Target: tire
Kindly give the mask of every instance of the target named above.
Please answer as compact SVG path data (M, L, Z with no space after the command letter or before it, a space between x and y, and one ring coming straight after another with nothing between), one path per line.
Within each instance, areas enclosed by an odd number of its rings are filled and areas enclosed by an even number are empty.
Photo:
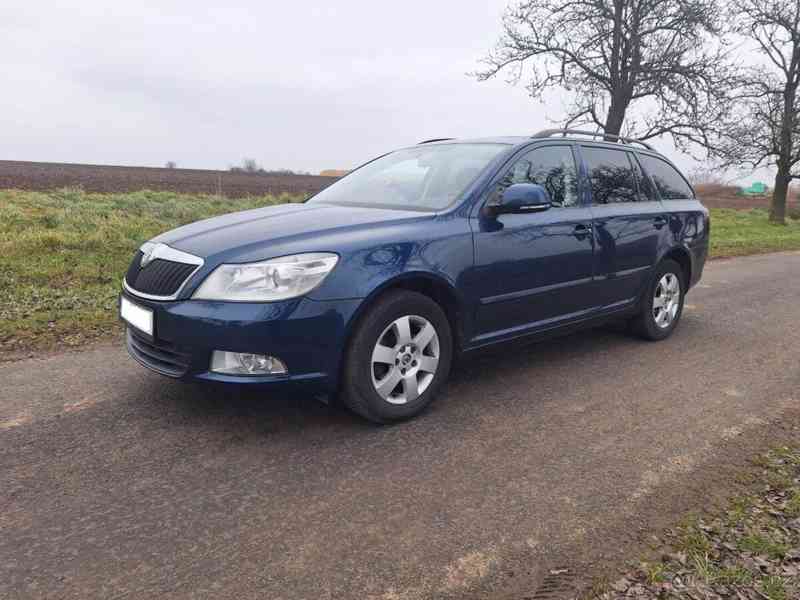
M641 301L640 314L631 321L631 326L634 333L647 340L656 341L665 339L671 335L679 323L682 314L686 289L686 277L680 265L670 258L661 262L657 267ZM665 303L664 307L659 306L661 302ZM660 300L663 296L667 300Z
M405 420L418 415L434 400L448 376L453 354L451 329L448 320L440 306L428 297L415 292L399 290L389 292L377 300L357 325L346 352L341 393L343 403L354 412L373 422L383 424Z

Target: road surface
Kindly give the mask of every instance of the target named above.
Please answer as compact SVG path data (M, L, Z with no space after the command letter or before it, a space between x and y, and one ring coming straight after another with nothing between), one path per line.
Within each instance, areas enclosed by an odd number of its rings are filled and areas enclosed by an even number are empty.
M535 589L567 550L590 562L612 536L660 501L664 493L701 473L703 466L717 459L723 445L791 412L800 394L800 303L800 252L712 262L701 284L690 293L680 330L664 343L648 343L602 329L527 348L511 348L459 365L445 394L421 419L382 429L310 400L285 400L175 383L139 368L118 345L0 365L0 598L135 598L384 599L499 597L510 582Z

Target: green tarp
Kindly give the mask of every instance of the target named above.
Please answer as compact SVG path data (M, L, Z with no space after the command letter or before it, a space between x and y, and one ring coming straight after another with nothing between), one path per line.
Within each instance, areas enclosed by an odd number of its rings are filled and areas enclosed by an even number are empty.
M766 184L759 182L754 182L750 187L740 189L743 195L766 195L768 189Z

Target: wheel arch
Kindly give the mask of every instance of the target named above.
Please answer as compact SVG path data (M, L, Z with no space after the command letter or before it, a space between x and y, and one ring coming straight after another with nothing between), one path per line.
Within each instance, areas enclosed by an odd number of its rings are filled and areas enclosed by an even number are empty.
M683 271L686 278L685 284L687 288L684 292L688 291L688 287L691 285L692 269L692 259L690 251L683 246L675 245L666 250L657 260L649 272L648 276L643 283L637 296L637 306L640 306L652 282L652 276L656 269L666 260L673 260L680 266Z
M405 290L417 292L429 297L441 306L449 322L454 344L454 354L460 349L463 339L463 329L465 322L465 303L461 295L452 283L442 276L424 271L416 271L403 273L385 281L371 291L367 297L362 301L346 328L344 349L348 347L352 334L363 316L372 305L383 295L393 290Z
M666 252L664 254L659 261L659 264L665 260L673 260L679 264L684 273L685 279L685 284L687 288L691 285L693 272L692 256L689 250L683 246L674 246Z

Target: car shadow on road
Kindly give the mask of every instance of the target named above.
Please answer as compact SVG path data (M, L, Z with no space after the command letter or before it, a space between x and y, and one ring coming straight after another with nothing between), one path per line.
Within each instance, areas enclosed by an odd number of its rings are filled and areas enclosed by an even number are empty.
M517 401L537 402L536 382L546 373L549 380L569 386L576 366L599 353L615 352L623 348L644 344L616 328L610 326L577 333L557 339L533 344L510 344L463 358L454 365L449 382L442 395L420 418L391 426L390 429L411 429L419 433L446 425L450 430L460 423L467 427L471 416L482 410L492 410L492 398L504 399L513 390L518 397L521 391L529 397ZM236 430L238 436L292 434L315 435L320 433L350 435L358 432L368 436L388 429L376 426L347 411L334 402L326 404L310 396L273 394L243 386L226 386L164 382L154 376L146 394L159 396L162 409L168 402L170 417L185 423Z

